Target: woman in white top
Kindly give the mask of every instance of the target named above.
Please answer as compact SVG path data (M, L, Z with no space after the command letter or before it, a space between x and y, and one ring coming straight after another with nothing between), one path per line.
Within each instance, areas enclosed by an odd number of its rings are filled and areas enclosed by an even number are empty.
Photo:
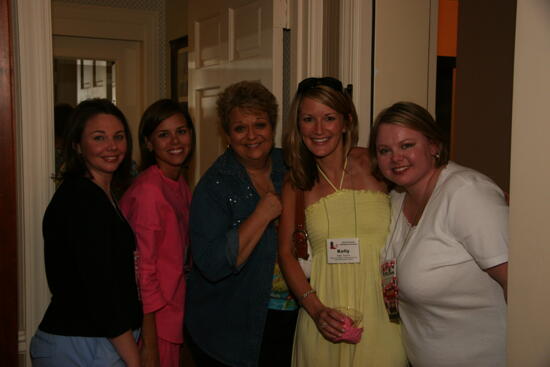
M505 366L507 265L508 257L508 209L503 192L487 177L480 173L449 161L449 150L441 130L427 110L413 103L401 101L384 110L378 115L371 133L370 148L375 172L395 185L391 195L392 215L391 232L387 244L381 255L385 303L393 319L400 319L404 327L404 340L408 357L413 367L430 366L446 367L471 366Z

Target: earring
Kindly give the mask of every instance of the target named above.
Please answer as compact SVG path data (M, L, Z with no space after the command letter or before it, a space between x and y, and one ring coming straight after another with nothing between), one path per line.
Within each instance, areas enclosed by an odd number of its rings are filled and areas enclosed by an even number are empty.
M440 158L440 153L438 152L434 154L433 157L437 160L441 159Z

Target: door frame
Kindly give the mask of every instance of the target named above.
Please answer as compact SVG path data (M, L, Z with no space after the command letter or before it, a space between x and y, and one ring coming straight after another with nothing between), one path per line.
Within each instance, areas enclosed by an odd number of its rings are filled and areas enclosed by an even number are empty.
M15 152L16 148L13 103L13 52L11 46L11 27L10 0L0 0L0 140L3 144L0 144L0 171L3 177L0 181L0 233L2 233L2 244L0 248L0 293L4 295L4 299L0 304L0 352L3 364L17 366L17 237L16 176L16 159Z
M142 52L142 43L135 41L72 36L69 37L53 34L53 54L55 58L90 59L108 60L114 62L116 66L115 81L116 89L116 106L122 110L129 124L132 136L132 141L135 142L132 157L136 162L140 162L140 153L137 147L140 118L145 109L143 85L142 60L140 56Z

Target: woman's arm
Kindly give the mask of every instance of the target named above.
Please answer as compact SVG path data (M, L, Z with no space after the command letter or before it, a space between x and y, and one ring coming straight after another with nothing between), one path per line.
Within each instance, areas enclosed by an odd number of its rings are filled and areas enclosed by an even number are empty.
M238 272L240 268L246 261L252 253L270 222L279 215L281 208L280 201L276 195L271 193L260 199L252 213L247 217L240 218L236 212L240 211L244 213L248 212L242 203L231 204L231 195L227 195L224 188L220 185L209 182L204 177L195 190L192 200L190 214L190 242L194 264L207 279L214 282L224 278L233 273Z
M269 223L280 215L282 209L280 200L275 193L268 193L260 199L254 211L246 220L242 222L238 229L239 239L239 248L236 263L237 266L242 265L248 258L260 240Z
M508 251L508 208L501 190L493 183L485 179L461 185L454 193L450 202L449 219L450 227L453 234L472 256L483 270L499 283L503 290L505 299L507 295Z
M158 185L153 183L145 183L141 181L139 186L130 188L124 195L119 204L122 211L134 231L136 240L136 246L138 253L138 276L143 309L144 314L152 313L166 306L168 302L161 290L161 283L167 280L160 277L159 268L166 264L165 259L167 252L172 256L178 256L178 240L177 233L172 226L167 227L167 223L173 224L172 208L166 203L166 199ZM159 254L159 248L164 250L164 258ZM180 264L183 268L183 258Z
M313 291L302 269L294 255L294 246L292 237L295 227L295 211L296 191L287 179L283 185L282 196L282 201L283 207L280 219L278 239L279 245L278 249L279 263L287 284L295 296L315 322L319 330L326 339L333 341L341 335L343 318L341 314L334 310L325 306Z
M141 365L144 367L160 367L160 359L158 347L156 327L155 320L155 313L148 313L144 314L142 327L141 332L141 337L142 343L140 357L141 355Z
M492 278L500 284L503 289L505 298L507 301L507 289L508 267L508 262L501 264L484 270L486 271Z
M140 360L139 353L137 345L135 341L131 330L127 330L127 331L120 335L116 337L110 339L111 342L120 356L128 367L140 367Z

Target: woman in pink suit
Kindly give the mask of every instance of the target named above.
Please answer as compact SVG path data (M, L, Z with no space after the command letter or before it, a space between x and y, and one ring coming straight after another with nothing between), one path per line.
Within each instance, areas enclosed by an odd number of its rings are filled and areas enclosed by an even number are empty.
M184 304L186 288L184 269L188 244L188 223L191 194L188 186L182 174L182 168L189 159L194 145L192 121L187 111L174 101L164 99L154 103L143 114L139 129L139 140L142 160L141 173L124 195L120 203L121 208L135 232L137 240L138 258L137 262L138 282L142 300L144 316L140 346L143 366L178 367L180 362L180 349L183 339Z

